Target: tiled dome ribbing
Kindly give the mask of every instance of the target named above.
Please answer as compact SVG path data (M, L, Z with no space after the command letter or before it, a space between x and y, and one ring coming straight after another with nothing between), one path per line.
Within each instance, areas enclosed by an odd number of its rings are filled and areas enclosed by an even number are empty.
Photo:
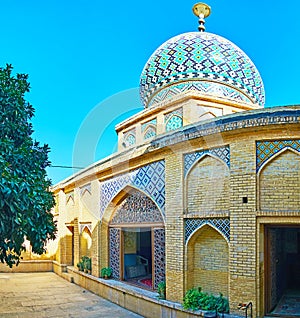
M264 105L265 97L263 83L259 73L252 61L243 51L230 41L220 36L205 32L191 32L176 36L167 41L156 50L149 59L142 72L140 82L140 93L142 101L145 107L150 107L159 102L186 91L191 90L199 91L213 96L222 97L255 104Z

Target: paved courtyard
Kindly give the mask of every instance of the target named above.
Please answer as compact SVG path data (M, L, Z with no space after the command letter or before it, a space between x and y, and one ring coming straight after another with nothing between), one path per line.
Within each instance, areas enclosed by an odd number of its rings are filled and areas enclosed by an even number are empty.
M61 278L53 273L0 273L0 318L6 317L13 318L20 317L25 318L30 317L32 318L37 317L41 318L46 317L64 318L68 317L93 318L99 317L140 318L141 316L120 307L84 289Z

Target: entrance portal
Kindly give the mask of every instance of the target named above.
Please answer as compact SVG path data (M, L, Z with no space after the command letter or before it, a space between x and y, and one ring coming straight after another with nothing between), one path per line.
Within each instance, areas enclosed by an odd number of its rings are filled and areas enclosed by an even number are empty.
M133 189L127 192L122 201L118 203L109 225L109 263L113 270L113 277L117 279L124 280L130 283L138 284L140 287L144 287L152 289L157 289L159 283L165 280L165 233L163 216L152 199L140 192Z
M152 275L152 235L151 228L123 228L124 249L123 258L124 256L123 265L124 263L123 274L123 279L130 282L146 287L153 288Z
M280 227L276 226L268 226L266 229L266 281L266 313L273 315L285 317L291 317L300 316L300 227L288 227L284 226Z

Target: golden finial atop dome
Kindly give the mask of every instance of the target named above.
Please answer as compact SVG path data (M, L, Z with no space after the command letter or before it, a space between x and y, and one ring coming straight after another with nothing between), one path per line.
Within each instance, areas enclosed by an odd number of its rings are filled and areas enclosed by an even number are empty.
M205 30L205 25L204 27L205 22L204 18L208 17L210 15L211 11L211 7L204 3L198 3L193 6L193 12L198 18L199 16L199 26L198 28L200 32L204 32Z

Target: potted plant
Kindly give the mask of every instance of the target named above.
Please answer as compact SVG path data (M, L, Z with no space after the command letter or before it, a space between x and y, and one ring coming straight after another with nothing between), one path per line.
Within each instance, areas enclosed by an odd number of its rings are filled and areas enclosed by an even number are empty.
M166 282L164 281L160 281L162 282L158 283L157 287L157 291L159 295L158 298L160 299L164 299L162 300L166 299Z
M89 257L85 256L82 256L81 262L83 263L83 269L85 273L88 273L88 269L89 265L88 266L89 261Z
M91 258L86 258L85 263L85 267L86 269L88 274L91 274Z
M111 267L105 267L101 269L101 277L107 279L111 277L112 275L112 273L113 271Z
M83 271L84 269L84 265L82 261L81 261L77 263L77 266L79 271Z

